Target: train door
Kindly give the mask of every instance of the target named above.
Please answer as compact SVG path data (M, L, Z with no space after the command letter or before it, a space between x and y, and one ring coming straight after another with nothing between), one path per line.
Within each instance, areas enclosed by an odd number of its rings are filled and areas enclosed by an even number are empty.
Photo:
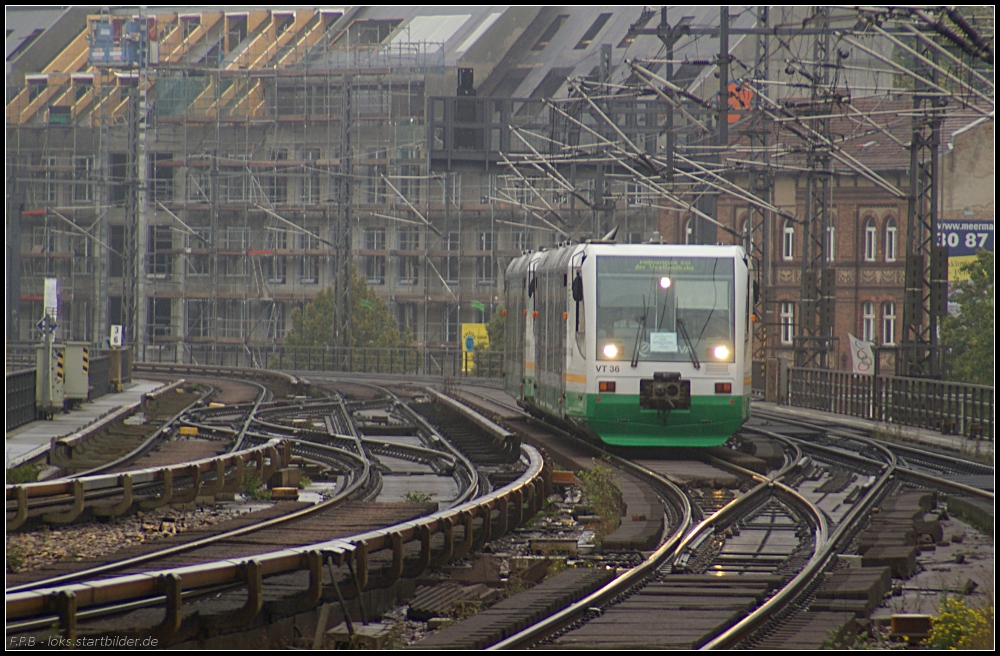
M564 372L565 390L565 415L570 416L586 416L587 350L587 306L584 296L584 282L583 263L587 256L585 247L574 249L564 269L568 280L566 299L564 328L565 334L565 368Z
M525 317L527 286L527 257L520 257L513 261L508 268L505 278L505 310L506 314L505 347L505 361L504 366L506 391L515 398L522 399L524 388Z
M535 395L535 388L537 373L537 364L536 349L537 337L536 333L538 313L536 307L536 295L538 291L539 281L537 277L537 268L541 253L532 255L528 263L526 275L526 292L525 307L523 311L525 340L524 347L524 388L523 395L525 399L533 399Z

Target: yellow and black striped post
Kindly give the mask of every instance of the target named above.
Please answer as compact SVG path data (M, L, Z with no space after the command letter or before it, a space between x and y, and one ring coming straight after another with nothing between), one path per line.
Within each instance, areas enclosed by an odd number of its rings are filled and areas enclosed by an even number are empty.
M82 366L83 374L89 378L89 347L83 347L82 352Z
M56 369L56 382L63 382L65 379L64 373L65 369L65 354L64 350L57 350Z

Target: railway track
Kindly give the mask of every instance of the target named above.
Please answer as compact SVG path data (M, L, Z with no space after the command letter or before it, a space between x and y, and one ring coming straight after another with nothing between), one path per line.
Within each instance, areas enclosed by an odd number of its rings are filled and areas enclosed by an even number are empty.
M714 459L670 461L646 453L631 463L577 442L569 445L515 409L492 386L488 389L463 388L457 395L476 408L456 421L447 400L431 391L410 387L405 399L380 391L365 392L365 402L335 397L256 409L245 432L247 441L285 439L293 458L315 460L315 451L325 444L366 459L382 481L394 481L393 467L402 462L455 479L455 495L428 517L399 520L395 529L347 529L325 541L290 545L287 534L313 535L311 527L331 520L303 520L302 528L266 528L255 537L237 535L204 547L202 564L165 560L160 567L211 582L174 591L175 615L234 616L229 628L260 626L263 616L280 617L293 589L314 605L337 601L344 617L372 611L370 590L397 587L417 570L467 555L541 507L541 489L512 467L525 460L518 442L541 444L553 461L576 470L598 458L614 461L629 506L617 541L608 535L600 567L572 568L461 623L432 634L415 647L707 648L806 646L818 636L850 634L851 618L866 615L907 572L911 545L890 544L902 522L904 541L926 523L937 490L992 501L992 494L965 485L960 479L993 477L981 464L878 444L857 433L819 425L795 426L772 418L770 427L744 433L740 450L714 450ZM73 587L59 583L44 593L49 615L21 623L21 632L56 618L68 633L65 592ZM199 568L213 564L213 554L231 554L245 564L236 573L205 578ZM173 621L172 644L207 644L196 634L217 630ZM346 502L333 522L348 527L353 513L374 517L371 502ZM198 426L221 426L239 414L232 408L198 412ZM690 477L678 487L677 470L714 470L703 480ZM88 619L86 631L108 630L110 620ZM257 586L252 562L274 577ZM844 563L881 562L852 571ZM455 450L437 448L455 434ZM223 601L200 601L198 596L210 592ZM879 562L865 553L887 549ZM490 440L468 438L492 429ZM253 552L249 544L269 546L271 551ZM652 546L632 547L651 536ZM317 561L330 575L316 575ZM521 484L521 494L503 492ZM492 417L506 426L490 428ZM345 466L330 465L334 475Z
M242 517L231 530L198 539L196 535L177 536L170 548L101 566L26 582L7 590L8 632L26 635L58 622L65 636L97 634L111 626L132 626L150 616L146 606L167 604L166 617L143 630L172 645L199 634L252 624L259 616L296 611L343 599L342 612L349 613L347 603L362 603L366 587L384 589L429 567L455 559L523 522L540 508L546 486L543 460L531 447L520 448L511 436L483 418L457 406L435 414L437 429L397 398L386 396L373 402L352 403L340 398L310 402L300 399L284 405L255 405L249 413L238 407L200 409L183 422L208 431L241 435L242 446L260 453L258 464L279 470L297 461L323 466L322 457L336 454L324 465L337 476L338 495L321 503L259 525L256 518ZM389 503L373 500L390 470L385 461L405 461L455 481L456 495L440 503ZM449 443L448 430L469 422L494 449L468 457ZM498 452L506 470L494 482L478 473L477 467L496 468ZM386 433L421 442L422 447L390 440ZM224 481L233 467L218 466L217 474ZM206 617L230 618L218 624L204 624ZM466 412L467 420L444 415ZM261 613L269 594L274 603ZM289 588L306 593L288 597ZM235 585L243 591L226 593ZM490 462L475 463L478 456Z
M782 440L788 449L780 459L787 467L761 481L762 485L740 495L731 488L692 499L707 519L688 532L682 544L636 584L625 575L528 629L520 630L524 623L515 604L511 604L509 624L498 614L488 620L493 643L483 638L485 631L474 619L469 630L457 627L418 644L427 648L458 647L524 648L530 646L565 648L712 648L759 645L778 648L801 643L819 647L815 637L848 635L855 616L865 617L890 589L891 576L907 577L911 573L899 565L912 555L913 545L894 545L891 538L881 539L885 524L859 531L876 511L905 516L919 532L931 493L939 488L968 492L946 480L915 473L899 462L893 450L861 438L849 449L843 442L822 451L771 432L764 442L770 460L774 460L773 444ZM873 566L844 573L840 554L855 552L861 547ZM946 468L976 467L945 458ZM763 488L770 490L764 501L754 500ZM562 594L561 584L553 583L550 594ZM643 564L651 568L652 556ZM800 449L810 449L807 458ZM656 462L642 461L655 468Z

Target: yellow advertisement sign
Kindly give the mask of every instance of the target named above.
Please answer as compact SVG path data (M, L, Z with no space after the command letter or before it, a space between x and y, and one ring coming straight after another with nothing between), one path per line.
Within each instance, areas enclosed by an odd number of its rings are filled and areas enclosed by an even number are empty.
M461 328L460 337L462 353L462 372L469 373L475 370L475 358L474 353L488 349L489 345L489 338L486 324L482 323L461 323Z
M486 323L461 323L461 344L463 352L469 353L477 351L486 350L489 346L489 338Z

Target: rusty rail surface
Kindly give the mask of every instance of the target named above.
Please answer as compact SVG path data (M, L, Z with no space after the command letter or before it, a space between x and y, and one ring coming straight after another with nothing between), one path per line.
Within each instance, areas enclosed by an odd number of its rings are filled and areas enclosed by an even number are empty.
M164 489L157 498L139 501L142 508L155 508L166 504L193 501L197 496L213 494L222 491L239 491L242 487L244 471L247 463L254 463L261 480L266 480L273 472L291 461L290 444L282 440L274 440L266 445L187 463L158 468L150 468L115 474L96 475L6 486L6 501L18 503L14 517L7 521L7 530L16 530L27 520L29 501L44 499L72 501L70 510L43 515L43 521L50 523L66 523L74 521L89 507L99 516L116 517L127 512L134 502L133 487L140 484L161 483ZM87 499L87 492L121 491L122 501L108 506L106 501ZM184 477L192 484L182 488L174 484ZM206 482L202 476L213 472L216 477L210 482Z
M313 607L322 599L324 587L322 566L347 564L352 570L354 581L344 594L350 598L364 591L369 582L369 556L376 552L390 550L392 558L388 573L389 585L403 576L415 576L428 566L459 558L485 545L488 540L527 520L540 509L550 482L550 472L538 451L524 445L521 452L528 462L527 470L511 485L469 502L419 519L344 539L338 539L246 558L221 561L156 572L123 576L91 582L10 594L6 598L7 623L30 618L57 622L66 640L76 640L78 614L109 605L164 599L165 618L152 632L164 644L168 644L180 626L183 595L223 585L243 584L248 588L248 598L235 623L250 623L261 608L263 580L267 577L305 571L309 573L309 586L292 604L301 612ZM420 554L416 565L404 569L404 545L419 540ZM440 553L432 554L431 539L436 533L444 536L444 547ZM454 542L454 528L463 527L463 540ZM479 532L474 531L477 518L480 522Z

